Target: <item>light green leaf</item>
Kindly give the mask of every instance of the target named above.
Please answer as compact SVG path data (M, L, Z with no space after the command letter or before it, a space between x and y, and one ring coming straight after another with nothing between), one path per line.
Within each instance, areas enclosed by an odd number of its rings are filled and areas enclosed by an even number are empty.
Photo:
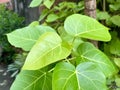
M54 4L55 0L45 0L43 4L49 9L50 9L53 4Z
M41 70L32 71L28 70L23 70L23 72L22 70L16 78L10 89L11 90L51 90L52 88L52 74L50 73L46 73L45 71Z
M106 55L99 50L94 47L91 43L85 42L87 43L82 43L78 48L78 52L81 58L81 59L94 62L94 63L98 64L98 65L101 70L102 72L103 70L103 74L104 73L106 77L108 77L116 73L117 73L118 70L116 68L109 59Z
M74 14L70 16L65 20L64 27L67 33L75 37L80 37L90 39L104 41L108 41L112 38L111 37L108 31L108 28L99 23L98 21L90 17L83 15L78 14Z
M49 14L47 17L46 22L51 22L56 21L59 17L55 14Z
M114 15L116 16L113 16L109 19L113 22L112 23L118 26L120 26L120 16L118 15Z
M48 65L57 61L62 60L60 59L65 59L71 52L71 47L67 44L63 44L61 39L56 33L52 33L52 32L50 33L46 33L41 36L33 47L28 55L28 57L26 59L25 63L23 67L23 69L32 70L34 70L39 69Z
M31 49L41 35L46 32L55 32L55 30L50 27L46 26L36 25L37 26L33 25L36 23L32 24L32 26L30 23L30 26L24 28L18 29L8 34L7 35L8 40L10 43L11 44L16 47L22 48L23 50L28 51Z
M39 6L42 2L44 0L32 0L32 2L31 2L29 7L35 7Z
M79 64L76 68L71 64L69 63L64 62L57 64L53 73L52 86L52 90L106 90L106 82L104 74L102 73L96 65L97 64L95 64L91 62L87 62Z

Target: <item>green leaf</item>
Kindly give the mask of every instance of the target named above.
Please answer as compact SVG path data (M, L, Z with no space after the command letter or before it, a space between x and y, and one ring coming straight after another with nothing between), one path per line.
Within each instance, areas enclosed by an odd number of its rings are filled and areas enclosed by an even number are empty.
M55 14L49 14L47 17L46 22L51 22L56 21L59 17Z
M41 35L46 32L55 32L55 30L50 27L46 26L36 25L37 26L34 25L35 23L34 24L30 24L30 26L24 28L18 29L8 34L7 35L8 40L10 43L11 44L16 47L22 48L23 50L28 51L31 49Z
M42 2L44 0L32 0L32 2L31 2L29 7L35 7L39 6Z
M117 73L118 70L116 68L109 59L106 55L99 50L94 47L91 43L85 42L87 43L82 43L78 48L78 52L80 56L83 60L91 61L97 64L98 64L98 65L101 70L105 75L107 77L108 77L116 73Z
M60 37L55 33L49 32L50 33L46 33L41 36L33 47L28 55L28 57L26 59L25 63L23 67L23 69L32 70L34 70L39 69L48 65L57 61L62 60L60 59L65 59L71 52L71 47L67 44L62 43L62 41Z
M114 61L116 65L120 68L120 58L114 58Z
M64 27L67 33L75 37L80 37L90 39L104 41L108 41L112 38L111 37L108 31L108 28L99 23L98 21L90 17L83 15L78 14L74 14L70 16L65 20Z
M114 24L118 26L120 26L120 16L119 15L115 15L110 18L110 19L112 22Z
M95 64L91 62L87 62L79 64L76 68L71 64L69 63L63 62L58 64L57 64L53 73L52 85L52 89L55 90L106 90L106 82L104 74L102 73L96 65L97 64Z
M23 70L23 72L22 70L16 78L10 89L11 90L52 90L52 74L50 73L46 73L45 71L41 70L29 71L31 70Z
M108 12L98 12L97 15L97 19L100 20L105 20L110 18L110 14L109 16Z
M54 4L55 0L45 0L43 4L49 9L50 9L53 4Z
M119 38L118 38L114 36L115 37L111 40L110 45L110 53L115 55L120 56L120 42Z

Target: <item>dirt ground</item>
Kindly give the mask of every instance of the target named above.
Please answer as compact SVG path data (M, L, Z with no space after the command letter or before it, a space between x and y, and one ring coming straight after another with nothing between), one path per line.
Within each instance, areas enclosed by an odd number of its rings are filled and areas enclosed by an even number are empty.
M10 90L10 87L13 81L13 78L9 77L11 76L10 72L7 72L7 66L3 65L0 64L0 90Z

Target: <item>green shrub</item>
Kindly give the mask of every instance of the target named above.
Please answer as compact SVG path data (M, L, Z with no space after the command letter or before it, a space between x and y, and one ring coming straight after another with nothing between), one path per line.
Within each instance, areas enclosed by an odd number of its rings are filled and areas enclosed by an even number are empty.
M0 60L0 61L9 62L11 60L12 56L15 52L15 49L13 47L12 48L8 42L5 34L6 34L16 29L17 28L23 27L24 26L23 21L24 23L24 18L22 17L20 17L15 13L11 11L6 9L5 5L0 5L0 37L1 35L0 42L0 46L2 53Z

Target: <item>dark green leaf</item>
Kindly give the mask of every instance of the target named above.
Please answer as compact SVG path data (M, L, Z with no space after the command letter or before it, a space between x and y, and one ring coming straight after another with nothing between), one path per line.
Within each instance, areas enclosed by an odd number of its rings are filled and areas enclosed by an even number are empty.
M112 23L118 26L120 26L120 16L118 15L114 15L116 16L113 16L109 19L113 22Z

